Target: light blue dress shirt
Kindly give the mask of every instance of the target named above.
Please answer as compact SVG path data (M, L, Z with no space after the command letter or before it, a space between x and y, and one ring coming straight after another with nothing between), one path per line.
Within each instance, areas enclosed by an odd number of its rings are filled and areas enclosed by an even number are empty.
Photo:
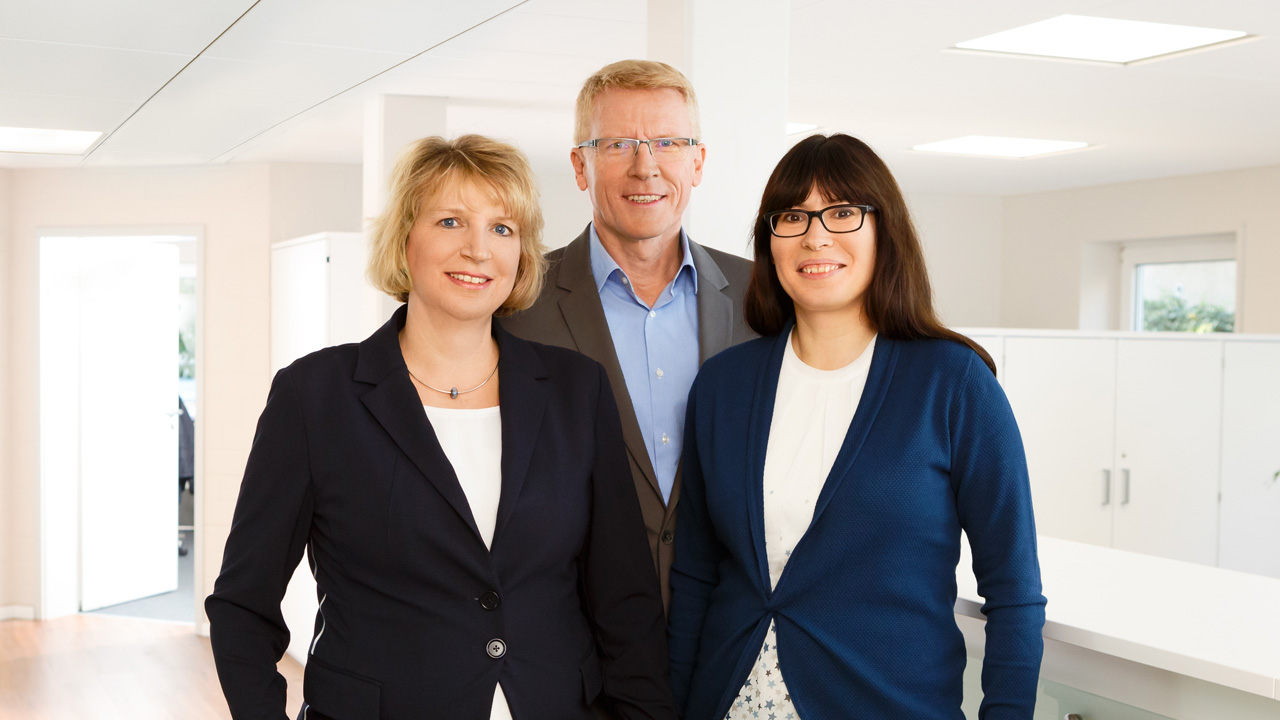
M681 231L682 263L675 278L661 293L653 306L646 305L635 293L628 277L603 247L592 224L589 231L591 267L619 362L645 445L665 502L669 501L680 459L688 394L699 367L697 300L697 275L686 235Z

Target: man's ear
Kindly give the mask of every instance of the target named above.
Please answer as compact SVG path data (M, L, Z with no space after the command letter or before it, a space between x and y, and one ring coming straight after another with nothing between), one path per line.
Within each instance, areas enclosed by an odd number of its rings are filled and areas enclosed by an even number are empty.
M702 178L703 166L705 160L706 150L706 145L699 144L696 148L697 152L694 159L694 172L692 180L692 186L697 187L700 183Z
M583 191L587 190L588 186L586 175L585 161L581 153L577 147L570 150L570 157L571 163L574 169L576 183L579 189Z

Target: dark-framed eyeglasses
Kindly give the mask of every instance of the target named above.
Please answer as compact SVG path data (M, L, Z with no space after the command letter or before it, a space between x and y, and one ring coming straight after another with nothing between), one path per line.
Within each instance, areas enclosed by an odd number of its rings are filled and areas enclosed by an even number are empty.
M662 137L644 140L633 138L600 138L588 140L578 144L578 148L594 148L600 157L607 160L618 160L635 156L641 143L647 145L652 156L659 161L681 159L689 148L700 144L699 140L693 138L673 137Z
M801 236L808 232L812 218L818 218L826 230L832 233L848 233L858 231L863 225L867 214L876 211L875 206L863 204L840 204L813 211L792 208L769 213L767 216L771 230L775 236L784 238Z

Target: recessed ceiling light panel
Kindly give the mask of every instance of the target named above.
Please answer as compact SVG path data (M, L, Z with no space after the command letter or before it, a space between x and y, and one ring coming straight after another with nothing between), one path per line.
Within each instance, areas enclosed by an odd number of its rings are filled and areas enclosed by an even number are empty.
M1089 146L1084 142L1047 140L985 136L966 136L958 138L914 146L913 150L925 152L1011 158L1026 158L1084 148Z
M0 127L0 152L79 155L84 153L103 133L94 131L76 131L26 128Z
M1063 15L1058 17L957 44L959 49L1042 56L1106 62L1123 64L1246 37L1245 32L1085 16Z

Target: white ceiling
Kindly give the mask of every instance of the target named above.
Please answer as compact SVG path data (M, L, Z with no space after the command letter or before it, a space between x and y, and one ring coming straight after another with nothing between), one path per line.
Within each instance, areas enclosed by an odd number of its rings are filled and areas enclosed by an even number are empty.
M363 100L380 93L447 96L450 130L487 133L514 140L536 160L562 162L571 136L572 101L583 78L608 61L645 55L647 3L642 0L477 0L445 2L377 0L201 0L175 13L173 0L7 0L0 5L0 125L105 131L107 137L85 158L0 153L0 167L152 165L255 161L360 162ZM854 133L876 146L912 192L1020 193L1280 163L1280 3L1273 0L1093 0L791 0L789 119ZM1251 42L1128 67L948 52L955 43L1066 13L1243 30L1261 37ZM971 134L1083 140L1098 148L1031 160L962 158L910 152L912 145Z

